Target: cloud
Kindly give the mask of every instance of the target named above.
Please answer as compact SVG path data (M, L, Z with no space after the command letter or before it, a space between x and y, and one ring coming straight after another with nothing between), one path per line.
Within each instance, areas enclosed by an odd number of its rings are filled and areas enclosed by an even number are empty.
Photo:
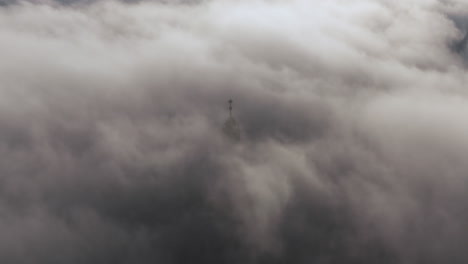
M463 246L468 234L466 230L467 166L464 158L468 152L467 129L466 58L463 54L466 6L460 1L369 1L238 1L220 0L216 1L167 2L145 1L131 4L111 1L92 1L73 4L24 2L6 5L0 9L0 203L0 258L6 263L377 263L466 263L468 256ZM224 139L221 130L228 115L227 99L234 99L233 113L242 128L242 142L236 144Z

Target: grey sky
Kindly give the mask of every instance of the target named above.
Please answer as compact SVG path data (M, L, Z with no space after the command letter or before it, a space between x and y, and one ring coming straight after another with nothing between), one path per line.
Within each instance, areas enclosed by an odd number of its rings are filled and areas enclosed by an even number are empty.
M2 263L400 263L467 263L468 255L464 245L468 238L468 162L468 110L466 44L468 6L462 1L397 1L216 0L210 1L143 1L136 3L108 1L74 1L72 5L53 1L9 2L0 8L0 257ZM223 139L221 128L228 115L227 99L235 100L233 114L242 127L242 143L234 144Z

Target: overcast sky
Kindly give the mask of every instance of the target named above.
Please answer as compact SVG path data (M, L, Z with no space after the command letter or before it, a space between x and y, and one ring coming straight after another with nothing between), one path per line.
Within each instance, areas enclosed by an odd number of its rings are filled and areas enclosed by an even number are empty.
M0 262L16 264L145 264L149 263L172 264L336 264L403 264L468 263L468 74L468 3L464 0L231 0L103 1L86 0L28 1L0 0ZM236 144L222 135L222 127L229 114L227 100L234 99L233 115L242 128L241 141Z

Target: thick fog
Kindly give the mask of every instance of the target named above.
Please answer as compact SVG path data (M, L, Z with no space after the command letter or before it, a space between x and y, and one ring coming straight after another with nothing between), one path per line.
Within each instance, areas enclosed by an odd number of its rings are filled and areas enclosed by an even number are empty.
M348 0L315 1L309 0L116 1L69 0L21 2L0 0L0 247L0 263L79 264L214 263L218 264L373 263L468 263L468 89L468 4L463 0L414 0L410 1ZM233 115L242 129L240 143L224 137L222 127L229 114L227 101L233 98Z

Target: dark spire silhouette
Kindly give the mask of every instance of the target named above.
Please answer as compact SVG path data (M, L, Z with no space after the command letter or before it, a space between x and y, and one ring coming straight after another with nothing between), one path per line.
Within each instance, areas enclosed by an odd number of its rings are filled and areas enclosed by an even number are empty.
M235 141L240 141L240 128L237 122L233 116L232 114L233 106L232 107L233 101L234 100L230 99L228 100L229 106L229 116L225 123L223 127L223 131L226 136Z

